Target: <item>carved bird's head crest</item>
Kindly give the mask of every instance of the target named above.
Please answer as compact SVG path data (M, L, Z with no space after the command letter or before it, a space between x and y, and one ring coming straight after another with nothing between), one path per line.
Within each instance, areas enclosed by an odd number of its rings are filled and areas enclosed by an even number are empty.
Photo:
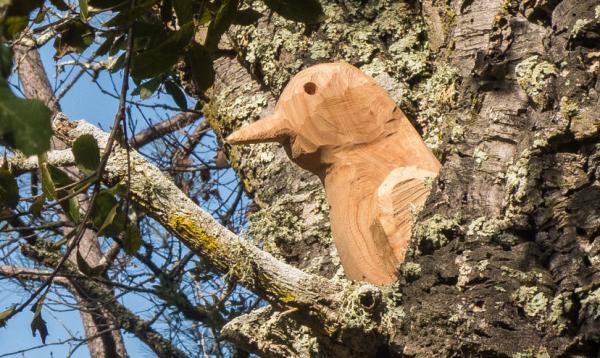
M328 63L314 66L302 71L292 78L283 91L272 115L241 128L228 137L227 141L232 144L245 144L277 141L283 145L291 159L302 167L316 173L320 169L315 167L316 163L327 165L329 161L334 160L331 154L343 150L346 146L370 143L381 137L387 126L395 107L394 103L386 92L373 79L354 66L344 63Z

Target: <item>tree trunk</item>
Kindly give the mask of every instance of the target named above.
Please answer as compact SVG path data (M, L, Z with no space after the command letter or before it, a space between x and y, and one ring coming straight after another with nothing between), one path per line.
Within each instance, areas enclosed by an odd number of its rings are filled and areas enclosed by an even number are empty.
M600 197L598 139L600 49L600 6L597 0L468 0L378 1L322 0L327 17L323 23L309 27L284 20L276 14L265 16L257 26L233 28L227 35L238 57L217 60L217 79L204 112L220 137L269 110L291 76L311 64L341 60L356 65L376 79L409 116L444 165L415 227L408 259L399 269L399 282L392 287L397 297L398 322L394 322L388 342L371 353L413 356L571 356L594 357L600 353L600 238ZM342 274L330 238L327 206L319 180L291 163L277 144L229 148L230 159L259 208L251 214L251 236L279 258L307 271L330 277ZM288 315L272 312L269 320L262 315L241 316L225 328L226 335L241 346L265 356L344 355L346 351L328 349L322 339L303 330L303 348L298 341L285 345L282 333L302 330ZM256 1L254 8L268 12Z

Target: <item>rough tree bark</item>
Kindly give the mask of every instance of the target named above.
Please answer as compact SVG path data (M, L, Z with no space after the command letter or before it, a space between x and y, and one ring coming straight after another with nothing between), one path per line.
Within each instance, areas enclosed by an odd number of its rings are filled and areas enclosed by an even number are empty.
M265 16L257 26L232 28L228 33L229 44L238 56L217 61L217 81L203 110L215 131L222 137L269 109L291 75L314 63L343 60L358 66L383 85L420 130L444 166L427 203L415 226L409 260L399 268L399 281L393 287L402 319L394 323L387 342L370 353L421 357L432 356L595 356L600 354L600 196L598 143L600 72L600 5L597 0L470 0L376 1L322 0L328 18L322 24L308 27L284 20L255 3L252 8L264 10ZM230 148L228 155L258 207L251 215L251 236L276 256L304 270L329 277L342 274L329 235L327 208L319 181L290 162L277 144ZM323 339L301 326L293 317L265 308L259 313L240 317L225 327L224 334L242 347L265 356L345 355L349 352L329 350ZM292 340L292 332L299 334L300 340Z

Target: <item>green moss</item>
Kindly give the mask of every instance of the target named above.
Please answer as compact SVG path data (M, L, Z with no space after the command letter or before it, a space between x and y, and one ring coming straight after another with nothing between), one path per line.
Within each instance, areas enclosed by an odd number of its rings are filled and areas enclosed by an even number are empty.
M475 219L467 226L467 230L466 234L468 238L475 240L480 239L489 239L494 238L498 236L512 224L507 220L500 219L490 218L483 216Z
M539 347L541 348L531 348L526 351L522 352L519 352L512 355L513 358L550 358L550 356L547 351L548 350L544 347Z
M515 291L511 297L517 304L521 306L527 315L533 317L537 316L541 316L546 310L549 302L547 297L536 287L521 286Z
M595 320L600 318L600 288L595 290L588 293L586 297L581 300L582 310L587 313L588 317Z
M410 280L414 280L420 277L422 273L422 268L420 264L412 262L406 262L402 264L401 269L402 274L408 279Z
M535 270L525 272L511 268L507 266L501 266L502 274L517 280L519 283L527 285L534 285L541 282L543 278L541 273L534 271Z
M548 319L553 325L560 334L568 327L570 323L569 314L573 307L573 302L571 298L571 294L567 293L561 293L553 298L551 305L549 314Z
M432 76L414 89L414 96L420 109L417 115L417 120L425 130L424 137L425 142L431 149L435 150L439 148L443 141L443 134L447 132L451 133L452 139L456 142L462 140L462 128L458 128L455 133L456 123L455 118L448 116L447 113L458 105L458 95L457 84L459 77L457 69L446 64L440 64L436 69Z
M554 65L541 59L540 56L535 55L528 58L518 64L515 70L517 81L521 88L523 88L533 102L540 108L544 109L549 105L551 96L552 83L557 74L557 70Z
M429 247L433 249L437 249L447 244L449 240L447 235L451 232L458 231L461 229L457 219L450 219L437 214L422 222L418 222L413 228L413 239L408 254L411 256L417 256L421 254L420 247Z
M170 227L175 231L182 235L184 235L197 247L204 251L209 252L222 249L218 241L213 237L207 234L204 229L198 226L196 222L184 216L178 215L173 215L168 222Z
M571 29L570 35L569 38L571 39L575 39L584 38L591 25L593 24L593 20L589 19L578 19L575 23Z

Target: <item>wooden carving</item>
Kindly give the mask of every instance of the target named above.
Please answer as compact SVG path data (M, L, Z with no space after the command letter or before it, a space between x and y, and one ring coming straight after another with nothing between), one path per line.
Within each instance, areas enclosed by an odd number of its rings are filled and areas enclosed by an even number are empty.
M382 284L393 282L398 264L403 261L410 237L413 211L423 204L430 192L425 179L438 175L440 163L426 146L418 133L387 93L373 79L354 66L344 63L329 63L314 66L297 74L285 88L276 106L274 114L239 129L226 139L230 144L244 144L276 141L282 144L292 161L315 174L322 180L331 209L330 219L335 243L348 278Z

